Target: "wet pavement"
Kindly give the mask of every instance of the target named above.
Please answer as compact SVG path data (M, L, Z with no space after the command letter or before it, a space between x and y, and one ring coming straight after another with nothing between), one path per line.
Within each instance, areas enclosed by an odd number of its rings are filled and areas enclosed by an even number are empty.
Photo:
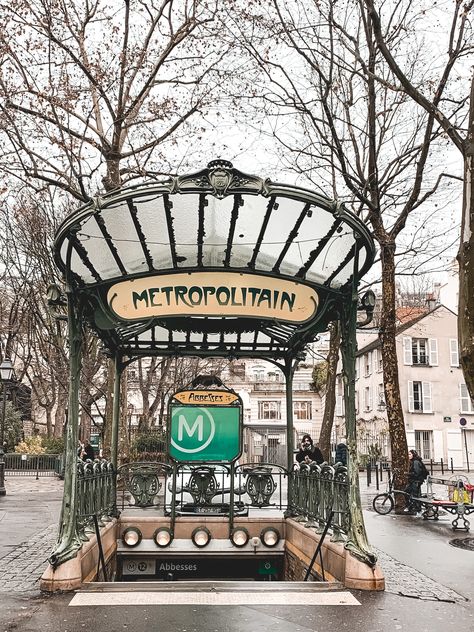
M415 629L419 632L444 632L452 630L474 631L474 551L459 549L450 545L449 541L455 538L465 538L468 534L451 530L451 516L442 516L438 522L425 521L420 517L401 515L380 516L370 510L371 499L377 492L374 485L369 488L361 480L361 491L369 540L377 551L386 579L386 592L380 593L349 592L361 605L287 605L283 592L274 590L274 605L242 604L220 606L191 603L174 605L70 606L73 594L46 596L39 594L37 582L55 540L62 493L62 483L56 479L8 478L6 482L7 496L0 500L0 632L44 630L55 632L76 632L100 628L105 631L154 629L169 632L207 632L248 631L319 632L333 626L340 630L356 628L365 632L386 632Z

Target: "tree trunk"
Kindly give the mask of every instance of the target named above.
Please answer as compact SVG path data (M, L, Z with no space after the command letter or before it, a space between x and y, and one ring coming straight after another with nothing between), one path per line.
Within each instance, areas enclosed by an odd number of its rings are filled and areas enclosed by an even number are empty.
M408 449L400 394L396 348L395 277L395 245L392 241L381 245L381 256L383 273L382 278L382 308L380 334L381 339L384 377L384 387L390 436L392 461L392 468L397 470L398 474L395 479L395 486L399 489L405 487L408 468ZM396 511L404 507L403 498L397 496Z
M464 188L460 246L458 254L459 272L459 306L458 329L460 360L464 375L466 385L473 400L474 400L474 190L473 173L474 151L474 73L471 81L470 104L467 138L465 142L464 159Z
M58 402L55 413L54 430L54 437L62 437L64 434L64 428L67 421L66 408L67 410L67 393L60 390L58 393Z
M327 374L327 379L325 393L325 403L323 417L319 439L319 447L325 459L329 461L331 454L331 436L334 418L336 399L336 379L341 337L340 332L340 327L338 321L333 321L330 327L330 339L329 350L327 360L328 365Z

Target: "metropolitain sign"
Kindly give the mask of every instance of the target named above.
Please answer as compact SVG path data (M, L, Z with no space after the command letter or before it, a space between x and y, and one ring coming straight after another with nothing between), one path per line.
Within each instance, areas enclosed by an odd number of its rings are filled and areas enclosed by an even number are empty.
M318 294L314 289L304 284L286 279L267 276L233 272L214 272L193 272L151 276L119 282L110 287L107 294L108 305L115 315L124 320L137 320L155 317L190 316L201 317L209 316L250 317L272 319L295 323L303 323L315 317L318 305Z

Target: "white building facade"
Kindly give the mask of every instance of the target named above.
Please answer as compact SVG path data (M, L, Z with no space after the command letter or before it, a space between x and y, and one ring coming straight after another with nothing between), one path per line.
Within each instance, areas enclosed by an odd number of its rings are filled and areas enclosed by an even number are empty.
M459 468L474 465L474 408L467 391L459 361L457 333L457 314L440 304L432 310L399 328L396 341L400 389L408 446L417 450L423 459L443 463ZM362 452L361 437L367 436L376 441L383 457L390 458L380 343L378 339L360 348L357 354L356 404L359 436L359 452ZM343 418L343 412L340 407L336 415Z

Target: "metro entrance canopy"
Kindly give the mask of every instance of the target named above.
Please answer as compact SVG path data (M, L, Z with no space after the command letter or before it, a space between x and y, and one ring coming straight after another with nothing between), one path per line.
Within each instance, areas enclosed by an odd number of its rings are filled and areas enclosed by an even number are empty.
M94 200L70 215L58 230L55 246L55 259L77 296L84 299L85 317L109 350L132 356L151 355L181 355L283 358L297 353L338 315L338 305L372 264L374 255L373 242L364 224L341 204L304 189L275 183L237 171L229 162L217 160L198 173L124 189Z
M81 354L83 324L91 328L102 341L115 365L111 451L112 466L117 468L120 409L120 377L127 363L143 356L266 358L281 367L286 379L287 454L289 471L293 465L292 378L305 347L334 320L341 322L346 431L349 454L350 533L347 548L372 565L375 559L367 543L360 504L356 450L355 393L354 389L357 310L374 308L371 302L361 304L357 294L358 281L374 262L374 243L365 225L340 203L299 187L280 184L238 171L228 161L216 160L198 173L130 187L94 199L70 215L59 228L55 242L55 260L66 280L67 294L70 367L65 488L59 540L51 560L54 567L73 557L81 545L77 535L76 445L78 440Z

